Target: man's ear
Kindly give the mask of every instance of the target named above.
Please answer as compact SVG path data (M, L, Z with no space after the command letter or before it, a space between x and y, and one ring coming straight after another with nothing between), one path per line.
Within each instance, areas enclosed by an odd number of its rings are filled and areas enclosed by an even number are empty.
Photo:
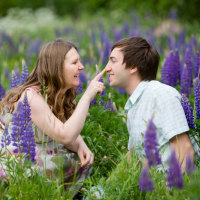
M138 71L138 70L137 66L133 66L132 68L131 66L130 74L133 74Z

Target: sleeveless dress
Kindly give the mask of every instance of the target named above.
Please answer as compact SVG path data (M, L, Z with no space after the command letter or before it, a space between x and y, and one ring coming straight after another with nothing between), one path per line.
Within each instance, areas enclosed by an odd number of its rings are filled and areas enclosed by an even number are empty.
M68 150L61 144L57 142L49 137L36 126L32 122L32 126L34 131L34 135L36 143L36 154L35 158L36 162L32 164L32 168L37 169L41 174L45 176L49 179L58 179L62 178L61 182L65 182L65 189L71 189L74 191L74 195L76 194L82 185L79 181L82 181L88 178L92 170L92 166L81 167L79 158L77 154ZM5 110L0 114L0 144L2 139L4 133L5 125L8 127L8 134L11 138L12 128L12 114L7 111L6 107ZM0 178L5 180L8 175L7 170L6 163L2 162L0 158ZM15 155L15 153L13 153L14 147L11 142L10 144L3 147L0 145L0 153L7 152L10 154ZM26 89L33 90L41 95L39 91L32 87Z

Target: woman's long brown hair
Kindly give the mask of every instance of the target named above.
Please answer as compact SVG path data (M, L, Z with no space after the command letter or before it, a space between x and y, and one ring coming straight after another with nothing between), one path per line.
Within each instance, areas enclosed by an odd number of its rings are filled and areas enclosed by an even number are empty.
M18 101L26 88L33 86L37 86L42 89L40 91L43 96L46 92L47 98L47 104L51 107L53 112L57 118L64 122L70 117L72 113L75 108L75 103L74 103L76 95L74 88L68 89L64 94L65 88L65 82L63 74L63 68L65 57L68 52L71 48L75 48L77 51L77 47L73 43L66 41L62 39L57 39L53 42L45 44L40 51L38 59L35 67L29 76L24 84L17 87L8 91L5 97L0 103L0 111L3 111L4 107L8 105L9 111L11 114L14 110L14 103ZM44 92L44 86L46 89Z

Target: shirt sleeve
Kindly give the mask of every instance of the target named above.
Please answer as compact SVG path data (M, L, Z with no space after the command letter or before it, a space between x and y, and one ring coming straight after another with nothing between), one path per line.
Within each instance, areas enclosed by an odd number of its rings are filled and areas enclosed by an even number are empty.
M155 102L154 106L156 107L155 112L154 122L157 128L158 134L158 140L161 146L168 142L173 137L177 135L188 131L189 129L186 117L183 108L181 104L181 96L176 89L173 88L168 86L166 86L162 89L157 90L155 97Z

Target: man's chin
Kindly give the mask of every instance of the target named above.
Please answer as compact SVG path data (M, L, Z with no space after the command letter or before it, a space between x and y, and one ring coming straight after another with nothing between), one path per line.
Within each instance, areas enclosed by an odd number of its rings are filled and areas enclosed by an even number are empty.
M117 88L119 86L113 83L110 83L109 86L112 87Z

